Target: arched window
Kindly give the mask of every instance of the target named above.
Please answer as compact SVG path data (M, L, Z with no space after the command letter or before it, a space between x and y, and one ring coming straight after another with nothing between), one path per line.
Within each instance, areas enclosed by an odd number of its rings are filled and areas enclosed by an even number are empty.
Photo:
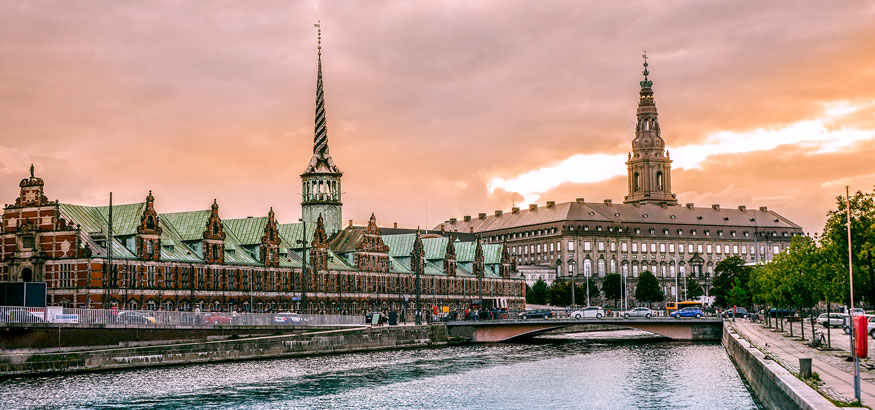
M613 273L617 273L617 269L616 260L612 259L610 262L610 273L615 274Z
M575 266L573 261L569 261L568 266L568 272L569 276L573 276L574 274L574 266Z
M556 276L559 277L560 277L562 273L561 270L561 262L558 262L556 266Z
M605 261L604 259L599 259L598 264L598 274L601 278L602 277L605 275L605 270L606 266Z
M212 234L214 235L218 235L218 223L214 223L212 227Z
M152 216L149 216L147 219L146 225L147 229L154 229L154 220Z
M656 173L656 189L660 191L664 190L663 183L663 175L661 171L660 171Z
M640 189L641 184L640 183L640 177L639 173L635 172L634 175L633 179L634 187L633 186L634 191L639 191Z
M584 272L585 276L590 277L592 274L592 264L590 259L586 259L584 262Z

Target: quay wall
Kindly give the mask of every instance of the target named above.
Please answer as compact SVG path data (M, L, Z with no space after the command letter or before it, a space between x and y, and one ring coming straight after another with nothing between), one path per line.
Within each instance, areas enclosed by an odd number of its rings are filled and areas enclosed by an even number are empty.
M726 324L723 328L722 343L727 352L763 406L769 409L779 409L783 410L800 409L808 410L817 409L839 409L837 407L808 385L738 335L730 325Z
M63 324L37 323L35 324L8 324L0 329L0 352L13 352L17 350L47 349L70 350L78 348L117 347L129 345L164 343L184 341L198 341L219 338L298 333L312 329L300 328L288 326L255 326L189 325L144 326L130 325L109 325L82 327L76 324Z
M130 368L241 360L266 359L309 355L417 347L447 344L448 338L445 325L426 325L420 326L362 327L347 329L319 331L304 333L184 343L63 352L43 352L39 351L7 353L0 354L0 377L109 370Z

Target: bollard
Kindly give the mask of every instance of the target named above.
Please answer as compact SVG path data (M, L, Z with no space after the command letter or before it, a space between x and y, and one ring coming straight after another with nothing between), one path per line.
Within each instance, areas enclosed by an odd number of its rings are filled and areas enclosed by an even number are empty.
M812 377L812 358L799 358L800 378L804 379Z

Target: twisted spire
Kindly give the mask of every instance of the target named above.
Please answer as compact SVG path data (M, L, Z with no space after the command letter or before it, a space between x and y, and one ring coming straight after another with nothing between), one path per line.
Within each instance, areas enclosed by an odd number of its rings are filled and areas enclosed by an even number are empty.
M321 22L314 25L317 29L317 38L318 68L317 79L316 100L314 138L314 154L323 156L328 154L327 137L327 131L324 101L323 80L321 58Z
M313 156L305 173L340 173L339 169L335 165L329 153L327 138L327 131L326 114L324 96L321 55L321 22L313 25L317 28L317 54L318 62L315 115Z
M642 56L644 60L643 64L644 70L642 73L644 76L644 80L640 82L640 86L643 88L648 88L652 87L653 82L648 79L649 72L648 69L648 65L647 61L648 57L645 50L643 55Z

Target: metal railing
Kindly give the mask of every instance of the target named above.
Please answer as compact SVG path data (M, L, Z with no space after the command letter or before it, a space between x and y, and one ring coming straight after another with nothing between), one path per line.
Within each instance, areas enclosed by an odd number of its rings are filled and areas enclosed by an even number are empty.
M114 325L154 327L196 325L201 326L219 325L226 326L313 326L336 325L360 325L364 322L362 316L283 313L252 313L181 311L97 309L89 309L54 307L37 308L33 307L16 307L0 306L0 323L40 323L77 324L82 326L103 325Z

